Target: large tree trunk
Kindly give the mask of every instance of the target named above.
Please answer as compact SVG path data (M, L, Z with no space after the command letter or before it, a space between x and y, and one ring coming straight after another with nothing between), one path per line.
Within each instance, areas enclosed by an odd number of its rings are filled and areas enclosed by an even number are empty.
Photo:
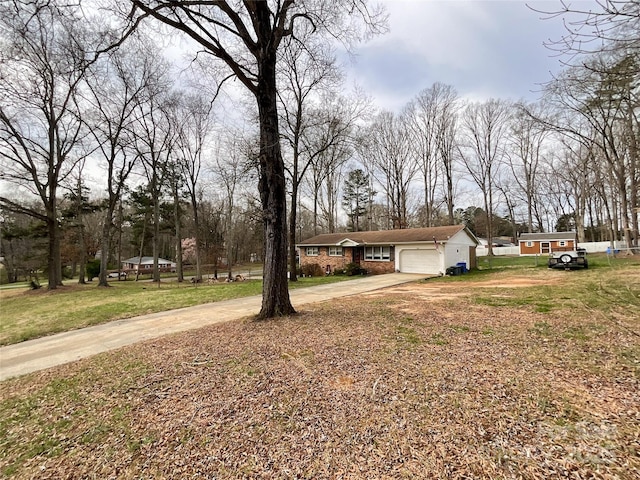
M269 58L269 54L265 53L260 66L260 80L256 93L260 124L260 168L259 189L263 211L265 242L265 255L263 271L263 289L262 308L257 318L262 319L295 313L289 297L287 278L287 239L285 171L279 139L275 66L275 58Z

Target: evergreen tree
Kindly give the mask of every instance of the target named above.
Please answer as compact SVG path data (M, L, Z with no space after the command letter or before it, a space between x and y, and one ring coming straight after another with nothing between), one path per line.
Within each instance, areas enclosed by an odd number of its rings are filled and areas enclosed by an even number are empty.
M369 176L362 169L357 169L349 172L345 182L342 205L346 209L349 220L349 231L360 231L360 218L366 215L368 206L372 200L376 193L370 186Z

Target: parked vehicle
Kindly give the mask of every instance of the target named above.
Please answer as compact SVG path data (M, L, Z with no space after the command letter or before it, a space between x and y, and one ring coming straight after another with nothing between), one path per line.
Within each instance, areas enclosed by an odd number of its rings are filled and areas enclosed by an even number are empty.
M118 273L116 270L115 272L111 272L107 274L107 277L110 278L118 278ZM121 271L120 274L120 278L126 280L127 276L127 272L123 271Z
M548 268L560 268L568 270L570 269L583 268L587 270L588 266L587 254L586 250L582 248L578 248L577 250L563 251L552 252L548 260Z

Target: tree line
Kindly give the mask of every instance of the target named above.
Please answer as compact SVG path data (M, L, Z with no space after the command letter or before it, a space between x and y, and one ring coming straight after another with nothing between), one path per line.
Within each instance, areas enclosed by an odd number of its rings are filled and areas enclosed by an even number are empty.
M492 243L492 236L575 228L580 240L623 240L637 247L640 173L637 144L640 137L638 43L627 41L639 9L614 10L596 21L615 23L596 51L576 52L568 34L561 47L578 59L548 83L537 102L495 99L473 102L462 99L453 86L435 82L416 94L400 112L379 111L366 92L347 88L336 59L337 48L346 48L386 29L385 13L366 1L318 2L173 2L169 1L116 3L105 10L43 0L34 2L7 2L1 7L2 45L0 99L0 160L2 241L5 266L23 257L23 263L37 270L33 251L43 241L49 289L61 285L64 265L82 271L88 260L100 254L99 286L108 286L107 272L128 256L154 256L154 280L159 281L158 257L175 259L181 281L183 263L193 263L197 280L203 276L202 265L221 265L258 256L266 264L262 317L292 312L285 280L296 280L295 242L314 234L344 230L371 230L465 223ZM201 51L187 62L168 59L157 39L180 32ZM228 115L227 90L237 91L238 79L242 90L232 104L238 115ZM463 206L472 197L478 206Z

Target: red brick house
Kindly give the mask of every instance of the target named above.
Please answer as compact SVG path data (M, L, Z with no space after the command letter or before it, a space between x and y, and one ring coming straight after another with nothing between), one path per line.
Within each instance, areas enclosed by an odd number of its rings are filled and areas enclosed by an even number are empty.
M467 268L475 268L476 262L475 250L479 240L463 225L380 231L334 233L317 235L297 244L300 251L300 266L318 264L324 272L345 268L346 264L354 263L374 274L397 272L435 274L444 274L448 267L464 262Z
M519 247L519 256L547 255L553 252L564 251L571 251L577 249L577 236L575 231L569 232L530 233L521 234L518 241Z

